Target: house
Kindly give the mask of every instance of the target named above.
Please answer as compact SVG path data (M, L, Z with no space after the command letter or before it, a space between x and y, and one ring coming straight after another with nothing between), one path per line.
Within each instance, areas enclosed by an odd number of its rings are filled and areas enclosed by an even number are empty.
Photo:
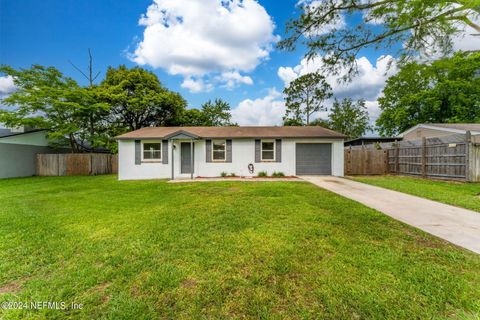
M344 156L343 146L345 135L318 126L304 127L295 127L149 127L130 132L117 137L119 152L119 180L138 179L147 179L209 177L218 177L223 172L240 176L254 176L263 170L268 173L281 172L288 176L293 175L328 175L343 176L344 170L343 160Z
M23 127L22 128L8 129L0 129L0 178L31 176L35 175L35 165L36 155L39 153L47 153L51 149L48 147L47 132L48 131Z
M454 134L466 135L467 131L470 131L472 135L480 135L480 123L462 124L457 123L437 124L420 124L413 127L400 134L404 141L417 140L424 138L432 138L445 136L456 135Z
M359 138L353 139L345 141L344 145L345 147L356 146L369 146L367 145L386 143L400 141L403 139L400 137L361 137Z

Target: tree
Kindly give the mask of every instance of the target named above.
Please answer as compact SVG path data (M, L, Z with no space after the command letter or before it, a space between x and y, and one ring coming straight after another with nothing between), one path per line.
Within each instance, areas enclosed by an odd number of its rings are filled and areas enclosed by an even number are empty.
M61 144L67 141L73 152L83 151L84 140L95 140L84 129L82 125L86 122L85 115L96 114L103 114L108 110L108 106L97 101L95 97L95 92L88 88L81 88L73 79L66 77L59 71L53 67L45 67L34 65L29 69L22 69L16 70L8 66L0 66L0 72L12 76L17 90L6 98L2 99L2 103L12 108L9 110L0 110L0 122L10 127L23 126L30 126L39 128L48 129L48 137L53 142Z
M346 98L341 101L335 100L329 116L329 128L342 133L351 139L360 137L366 133L370 129L368 112L364 100L359 100L355 102L351 98Z
M311 115L316 112L326 110L322 104L324 101L332 96L330 84L328 84L323 76L317 73L310 73L299 77L291 82L288 87L284 89L284 93L286 96L286 114L284 117L284 121L293 121L297 123L305 123L309 125Z
M379 105L382 112L376 122L381 134L389 136L396 135L415 125L422 123L480 122L480 53L458 53L452 57L439 60L429 64L422 64L415 62L410 63L402 67L398 74L389 78L383 92L383 97L379 98Z
M480 34L480 27L475 21L480 15L480 8L478 0L449 0L443 1L433 0L429 1L421 0L330 0L316 1L308 0L303 2L303 12L297 19L290 21L287 25L287 37L278 43L279 47L288 50L294 50L302 37L303 43L307 48L307 57L323 56L323 67L322 71L331 74L338 74L343 68L347 68L347 73L344 79L350 79L357 71L355 58L360 51L367 48L382 49L394 49L399 51L400 60L402 64L418 54L440 53L444 54L452 52L452 37L464 32L465 27L472 27L476 34ZM343 23L348 20L348 24Z
M214 103L210 100L202 105L201 110L193 109L185 110L183 114L182 121L182 126L231 126L236 124L232 123L231 120L230 105L226 102L221 99L215 99Z
M113 135L129 130L136 130L143 127L154 126L167 126L178 125L185 109L186 103L180 94L170 91L162 86L156 75L140 67L136 67L129 69L123 65L117 68L110 67L107 71L105 79L99 87L101 100L107 103L111 106L111 112L108 120L112 125Z
M203 116L205 120L204 125L207 126L228 126L235 125L231 121L230 105L226 102L221 99L215 99L214 103L210 100L203 104L201 109Z
M94 147L106 147L112 150L112 142L107 132L108 128L103 120L108 115L109 107L99 110L88 108L80 110L84 121L80 124L83 130L80 134L81 137L88 140L92 151ZM88 53L89 57L87 71L85 72L71 61L68 62L88 81L89 85L87 89L91 94L86 94L82 97L90 96L93 101L91 99L90 103L97 103L99 100L97 87L94 83L100 74L100 72L93 73L93 57L90 49L88 49Z

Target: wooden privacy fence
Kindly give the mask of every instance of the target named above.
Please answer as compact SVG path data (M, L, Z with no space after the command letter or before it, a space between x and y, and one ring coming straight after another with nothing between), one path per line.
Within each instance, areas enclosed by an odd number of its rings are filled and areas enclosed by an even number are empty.
M388 151L388 158L389 172L394 174L411 175L421 176L425 178L436 178L451 179L468 180L469 155L468 148L468 143L464 142L460 143L440 144L428 144L424 138L421 146L403 147L396 147Z
M87 175L96 175L118 173L118 156L109 154L87 153L83 154L37 154L36 165L36 175L41 176L64 176Z
M344 153L345 173L347 175L381 175L388 174L388 168L387 163L388 159L387 150L383 150L369 149L361 148L363 149L345 149Z
M456 135L411 141L405 141L381 145L383 149L378 150L373 147L366 147L345 149L345 175L368 175L391 174L420 176L426 178L432 178L480 182L480 136L471 136L469 132L465 135Z

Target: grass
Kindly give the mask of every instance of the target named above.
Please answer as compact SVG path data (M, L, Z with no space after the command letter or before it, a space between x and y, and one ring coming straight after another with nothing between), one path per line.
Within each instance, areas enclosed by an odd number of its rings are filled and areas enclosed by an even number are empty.
M259 319L479 319L480 312L480 257L400 223L357 203L303 182L222 182L169 184L163 181L118 181L112 176L93 177L61 177L0 180L0 301L47 301L84 304L82 309L0 310L0 319L49 318L94 319L191 319L244 318Z
M406 193L452 205L480 212L480 183L465 183L423 179L414 177L396 176L361 176L352 178L357 181Z

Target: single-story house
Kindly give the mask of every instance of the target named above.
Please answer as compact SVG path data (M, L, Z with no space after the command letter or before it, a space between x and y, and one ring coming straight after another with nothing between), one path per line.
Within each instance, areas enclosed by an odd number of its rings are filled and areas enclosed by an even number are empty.
M46 130L42 130L27 128L16 128L14 129L0 129L0 178L5 178L31 176L35 175L35 167L36 155L39 153L47 153L51 149L48 147L47 132Z
M468 130L473 135L480 135L480 123L449 123L443 124L434 123L430 124L420 124L413 127L400 134L404 141L418 140L424 138L431 138L461 134L466 135Z
M240 176L255 176L262 171L266 171L269 175L275 172L281 172L288 176L299 175L327 175L344 176L344 135L318 126L300 127L149 127L130 132L117 137L119 154L119 180L138 179L186 178L201 177L218 177L223 172Z

